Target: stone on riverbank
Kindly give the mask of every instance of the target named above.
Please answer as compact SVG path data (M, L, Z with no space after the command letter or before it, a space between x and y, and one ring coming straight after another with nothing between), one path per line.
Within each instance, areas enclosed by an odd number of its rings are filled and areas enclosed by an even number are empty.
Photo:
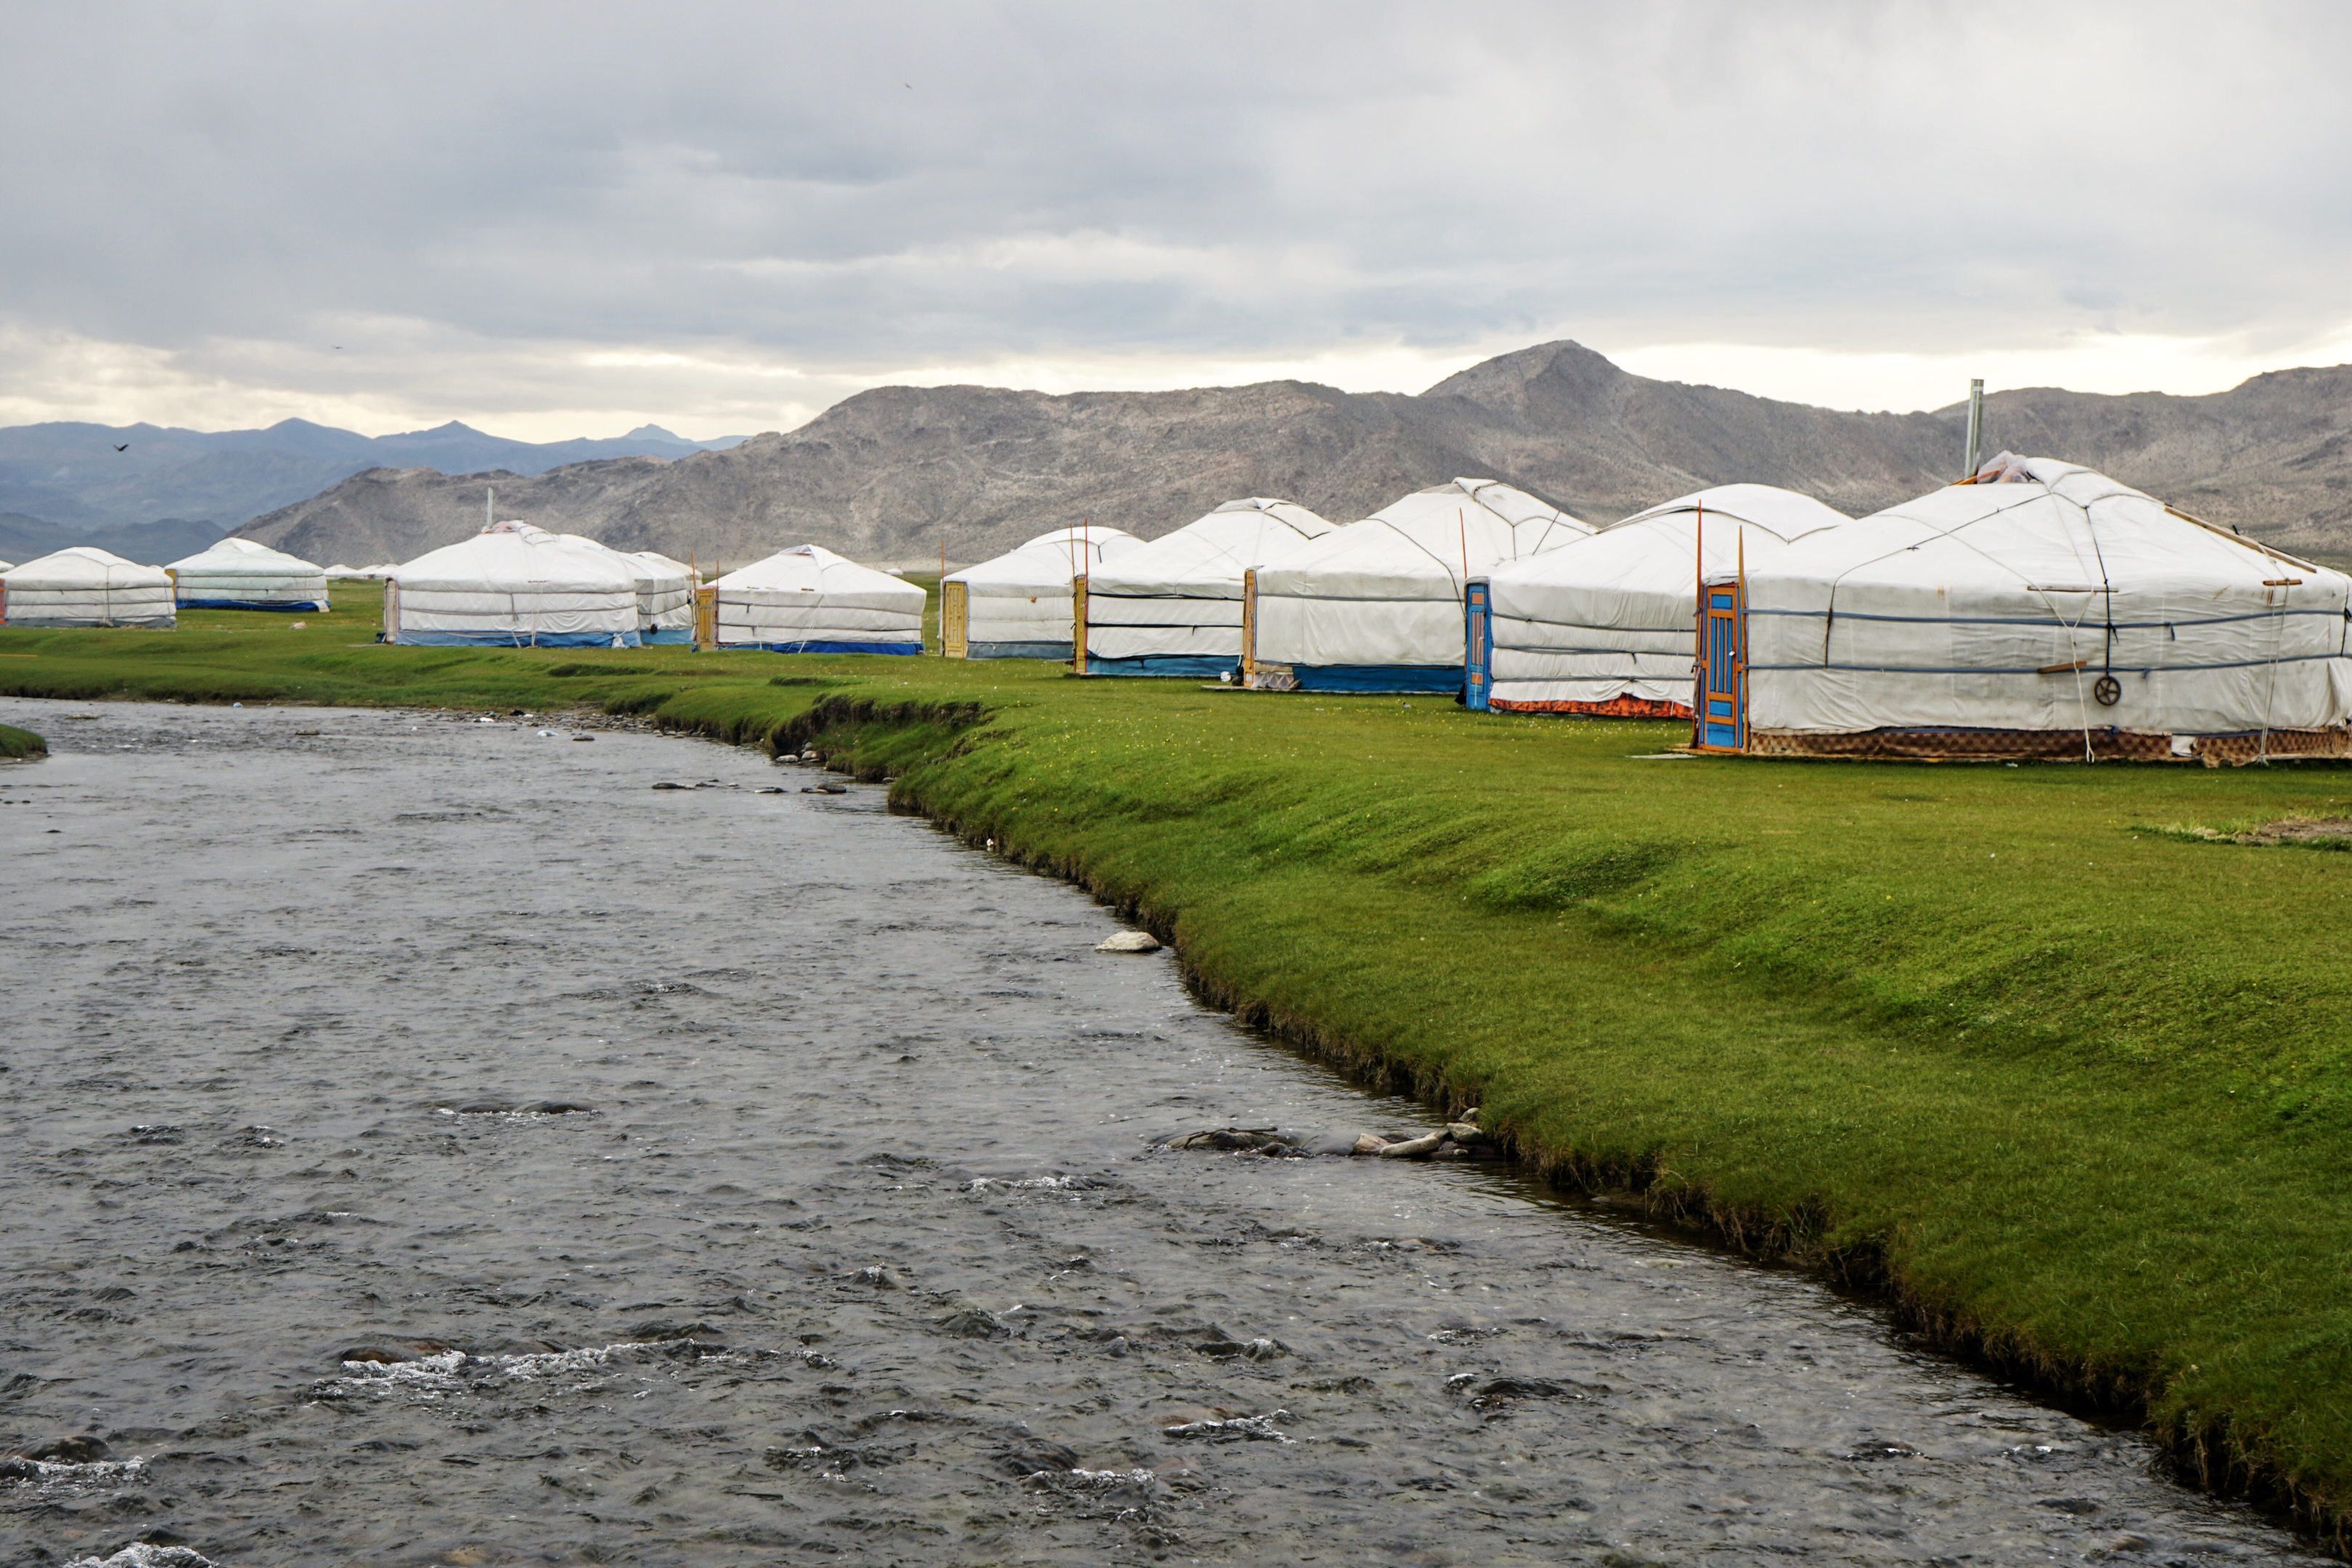
M1158 951L1164 945L1150 932L1141 931L1128 931L1117 933L1096 945L1096 952L1120 953L1139 953Z

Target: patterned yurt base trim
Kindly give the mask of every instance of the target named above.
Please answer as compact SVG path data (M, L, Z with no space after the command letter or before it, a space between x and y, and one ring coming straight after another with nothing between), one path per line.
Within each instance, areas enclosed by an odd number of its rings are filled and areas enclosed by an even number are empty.
M1663 700L1620 697L1602 701L1524 700L1490 698L1490 709L1499 711L1613 718L1654 719L1689 721L1694 715L1689 705Z
M1750 731L1745 754L1759 756L1940 761L2071 761L2094 760L2202 761L2207 766L2241 765L2271 758L2352 756L2352 731L2342 730L2278 731L2231 735L2177 738L2171 735L2110 729L2082 731L1955 729L1887 729L1853 733Z

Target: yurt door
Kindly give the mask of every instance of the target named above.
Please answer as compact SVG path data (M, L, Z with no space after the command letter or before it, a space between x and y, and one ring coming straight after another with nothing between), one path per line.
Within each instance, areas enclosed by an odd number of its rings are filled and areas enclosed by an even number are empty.
M944 582L941 585L941 611L940 625L944 657L958 658L968 658L968 585L961 582Z
M1465 704L1469 710L1484 711L1489 710L1493 647L1490 609L1490 584L1485 579L1472 579L1465 586Z
M1701 751L1737 752L1744 749L1747 731L1743 597L1741 584L1737 579L1704 584L1698 631L1697 717L1694 743Z

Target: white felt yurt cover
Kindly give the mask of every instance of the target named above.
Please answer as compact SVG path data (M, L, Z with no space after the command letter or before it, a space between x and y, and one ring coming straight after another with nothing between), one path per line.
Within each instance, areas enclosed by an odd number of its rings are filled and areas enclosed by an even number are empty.
M1507 484L1489 479L1459 479L1408 496L1368 518L1297 547L1255 572L1254 663L1286 667L1299 688L1320 690L1456 690L1462 686L1465 643L1463 596L1466 580L1591 534L1591 526Z
M1073 581L1077 574L1092 575L1105 564L1141 546L1142 542L1124 531L1095 524L1056 530L1031 540L1008 553L951 574L942 580L943 605L951 584L962 585L965 653L968 658L1032 658L1067 660L1074 652Z
M70 547L12 568L0 582L0 621L14 626L124 626L171 627L175 625L174 596L170 578L164 568L135 563L96 547Z
M866 653L916 655L922 651L922 622L927 598L926 590L886 573L858 564L820 546L806 544L787 549L715 580L717 644L722 647L755 647L787 653Z
M1691 712L1700 542L1708 574L1736 572L1743 558L1751 569L1772 558L1790 542L1852 520L1812 498L1768 485L1736 484L1716 487L1654 507L1560 548L1496 569L1488 575L1490 706L1502 710L1687 718Z
M1994 731L2054 737L2061 754L2137 754L2126 737L2180 737L2184 755L2196 737L2269 737L2278 731L2342 731L2352 713L2352 577L2275 553L2180 515L2149 496L2074 464L2000 455L1976 483L1952 486L1795 543L1747 573L1748 721L1751 749L1836 749L1805 740L1885 731ZM1975 745L1963 732L1948 749Z
M1212 677L1238 666L1241 653L1244 573L1333 531L1338 526L1301 505L1268 497L1227 501L1195 521L1108 561L1089 575L1086 598L1088 674Z
M693 641L694 592L698 584L694 566L653 551L631 552L631 558L652 569L656 584L649 591L640 578L640 617L642 640L650 645L688 645Z
M637 596L639 637L643 645L687 645L692 642L692 580L689 568L651 553L620 552L585 536L565 533L555 536L567 543L608 556L614 563L632 575Z
M328 610L327 569L252 541L232 537L220 540L204 551L172 563L179 607L296 611Z
M602 545L590 549L530 524L503 521L457 544L432 551L394 569L385 600L385 640L406 645L479 645L526 647L639 647L637 573Z

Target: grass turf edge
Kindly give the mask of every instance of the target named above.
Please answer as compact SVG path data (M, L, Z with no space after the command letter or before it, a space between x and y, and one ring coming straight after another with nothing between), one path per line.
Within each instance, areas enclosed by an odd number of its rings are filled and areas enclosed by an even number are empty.
M0 723L0 759L25 760L46 756L48 749L45 739L37 733Z

